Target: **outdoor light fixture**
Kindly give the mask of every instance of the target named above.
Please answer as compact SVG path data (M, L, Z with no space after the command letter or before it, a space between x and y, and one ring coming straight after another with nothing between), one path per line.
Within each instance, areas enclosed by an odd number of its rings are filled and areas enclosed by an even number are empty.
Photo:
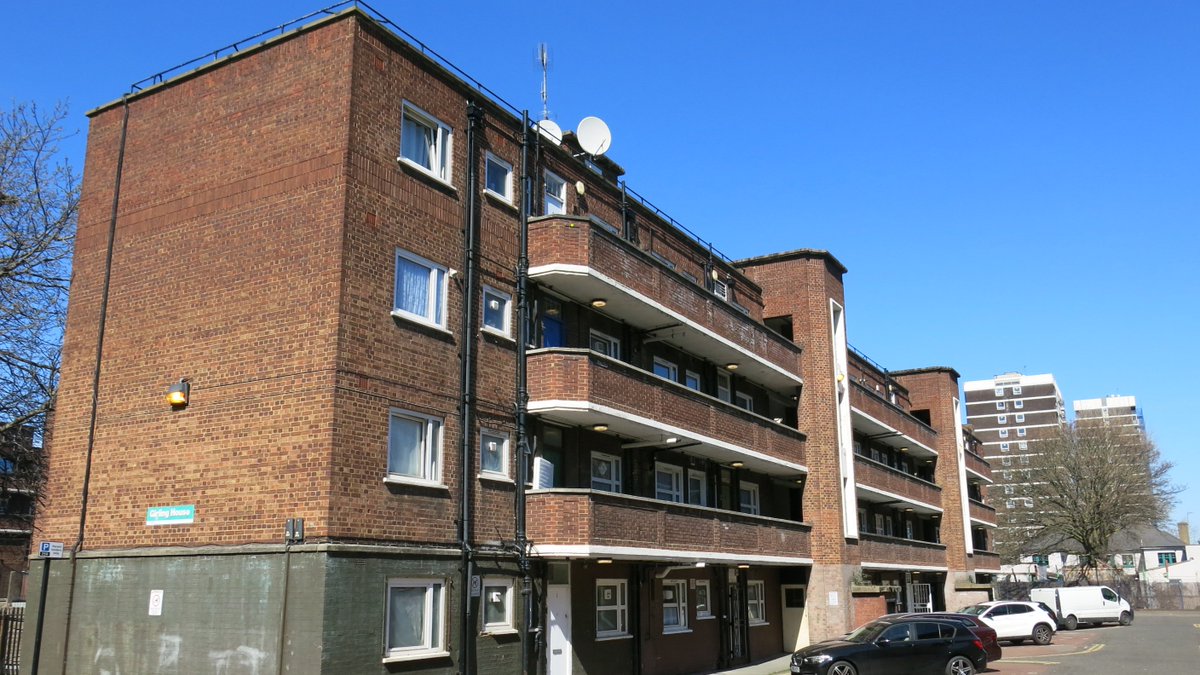
M749 569L750 565L745 563L741 563L737 565L738 570L739 569Z
M672 436L673 437L667 437L664 441L664 443L669 444L673 444L678 442L680 440L676 437Z
M735 362L730 362L732 363L728 363L724 366L727 370L732 371L736 370L739 366L739 364Z
M901 447L900 449L899 447L899 452L904 453L908 453L909 449L908 447Z
M740 461L734 461L729 464L730 468L738 469L742 468L744 465L744 463Z
M610 558L600 558L596 560L597 564L605 565L612 564L613 560Z
M178 382L170 386L166 395L167 402L174 408L182 408L187 406L189 399L190 389L190 385L185 377Z
M907 513L909 513L913 511L913 508L909 507L907 507L903 510Z
M583 181L577 181L575 185L575 190L579 196L584 196L586 191L586 186Z
M598 432L606 432L608 429L608 425L603 423L599 424L596 424L591 427L592 430Z
M604 308L607 304L607 300L603 298L598 298L591 300L590 304L593 308L598 309Z
M794 483L802 485L803 484L805 480L802 476L798 478L794 479Z

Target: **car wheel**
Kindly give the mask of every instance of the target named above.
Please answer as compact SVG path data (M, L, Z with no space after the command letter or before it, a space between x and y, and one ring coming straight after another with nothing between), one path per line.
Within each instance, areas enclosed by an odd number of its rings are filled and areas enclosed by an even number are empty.
M1064 621L1064 628L1067 630L1076 630L1078 626L1078 619L1073 615L1068 615Z
M1046 624L1038 624L1034 627L1032 637L1034 642L1039 645L1047 645L1051 643L1053 635L1053 632L1050 626Z
M844 661L838 661L831 665L827 672L830 675L857 675L857 670L851 663Z
M1130 625L1133 621L1133 616L1128 612L1122 612L1119 619L1119 624L1122 626L1126 626Z
M946 675L972 675L976 672L974 666L970 660L962 656L953 656L947 664L945 671Z

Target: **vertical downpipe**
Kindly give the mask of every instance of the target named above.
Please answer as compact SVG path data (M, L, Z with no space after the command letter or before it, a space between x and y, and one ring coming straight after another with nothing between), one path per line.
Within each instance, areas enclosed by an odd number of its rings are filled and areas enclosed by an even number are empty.
M464 308L462 321L460 424L461 446L460 466L461 500L458 528L461 557L461 577L460 594L462 627L460 641L459 673L473 673L472 659L475 624L470 593L474 567L471 543L471 506L473 473L471 458L474 445L475 347L477 336L476 304L479 299L477 290L478 240L477 196L478 192L478 134L484 119L483 109L472 101L467 104L467 181L464 214L464 233L466 241L464 266L466 278L463 299Z
M516 482L514 511L515 519L515 533L519 569L522 575L522 591L523 623L521 635L521 666L523 675L536 672L532 662L533 595L526 527L526 482L530 461L530 448L527 437L528 392L527 387L526 352L530 339L530 320L528 302L528 220L531 207L531 179L529 161L530 128L528 110L522 112L521 161L521 194L522 204L519 216L519 232L516 289L517 302L516 369L516 432L518 455L518 474Z

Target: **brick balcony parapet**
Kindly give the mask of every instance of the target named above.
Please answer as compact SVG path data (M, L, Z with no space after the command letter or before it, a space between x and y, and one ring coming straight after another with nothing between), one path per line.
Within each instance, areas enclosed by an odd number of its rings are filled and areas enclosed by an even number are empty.
M942 489L934 484L858 455L855 455L855 479L858 483L940 508L942 497Z
M993 526L997 525L996 510L992 507L972 499L969 502L969 507L970 517Z
M869 567L871 563L897 565L917 565L937 567L946 567L945 545L937 543L891 537L867 533L859 533L859 546L861 559L865 567Z
M899 407L890 403L862 385L852 381L851 392L851 405L871 417L899 431L910 438L932 449L937 450L937 432Z

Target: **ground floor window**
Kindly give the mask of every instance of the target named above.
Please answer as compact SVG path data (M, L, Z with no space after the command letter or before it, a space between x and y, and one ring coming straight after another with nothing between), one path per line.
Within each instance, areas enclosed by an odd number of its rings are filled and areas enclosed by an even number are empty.
M759 624L766 623L765 601L765 582L761 581L749 581L747 584L747 610L750 624Z
M483 630L490 633L509 632L515 630L513 619L513 584L511 579L488 578L483 581L482 596L483 612L482 610Z
M662 592L664 633L679 632L687 630L688 624L687 597L687 581L664 581Z
M710 601L710 582L707 580L701 580L696 582L696 613L697 619L709 618L713 617Z
M390 579L388 585L387 632L386 657L390 659L410 659L445 655L445 614L446 608L444 586L442 580L412 579Z
M628 634L627 627L627 582L623 580L596 580L596 638L623 636Z

